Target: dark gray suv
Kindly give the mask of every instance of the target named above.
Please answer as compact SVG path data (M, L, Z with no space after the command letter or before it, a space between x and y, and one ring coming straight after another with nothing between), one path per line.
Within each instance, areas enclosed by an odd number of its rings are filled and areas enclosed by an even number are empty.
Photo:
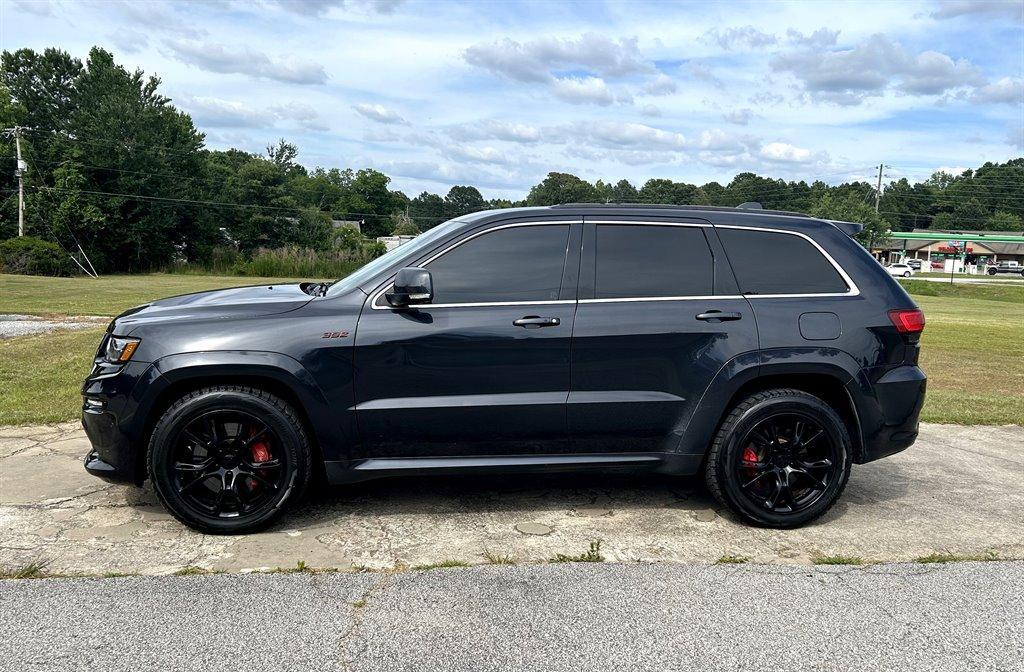
M337 282L244 287L168 298L129 310L111 323L84 386L83 422L93 446L85 467L99 477L140 483L148 477L166 507L183 523L205 532L238 533L264 527L300 498L316 471L334 485L391 475L493 470L522 472L575 469L630 469L682 475L702 474L714 495L745 521L775 527L797 526L821 515L840 497L852 466L904 450L916 439L926 380L917 363L924 316L900 285L851 237L860 226L750 208L580 205L480 212L443 223Z

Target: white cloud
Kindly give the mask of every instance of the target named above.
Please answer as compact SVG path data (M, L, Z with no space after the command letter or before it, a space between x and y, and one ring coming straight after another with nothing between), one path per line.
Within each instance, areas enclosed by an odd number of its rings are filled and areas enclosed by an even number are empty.
M361 115L373 121L385 124L401 124L406 125L410 123L395 111L378 104L373 104L361 103L353 106L354 110Z
M771 61L771 67L777 71L791 73L814 99L830 101L846 105L859 103L867 96L880 95L890 88L899 93L915 95L940 94L959 87L977 84L983 80L980 72L973 64L963 59L955 61L945 54L934 51L925 51L915 55L884 35L876 34L852 48L837 51L804 49L776 55Z
M303 15L310 15L318 17L324 16L332 9L345 9L353 6L367 9L380 14L392 14L405 0L274 0L274 4L290 12Z
M725 29L713 28L707 31L701 39L706 42L715 43L724 50L733 50L738 48L757 49L776 44L779 40L775 35L766 33L752 26L748 25L742 27Z
M577 130L596 143L608 147L683 149L686 145L686 137L681 133L666 131L643 124L635 123L607 121L577 126Z
M498 140L519 143L536 143L542 139L542 130L534 125L490 119L470 124L464 124L452 127L447 130L448 135L458 140Z
M935 19L948 19L960 17L989 17L1021 20L1024 16L1024 5L1017 0L939 0L937 9L930 14Z
M810 150L797 147L786 143L778 142L774 142L763 145L758 156L767 161L785 163L808 163L812 158L812 154Z
M658 117L662 116L661 109L657 106L649 103L641 106L639 110L642 115L646 117Z
M294 84L324 84L327 77L322 65L308 61L302 61L291 58L281 59L272 59L263 53L247 47L232 49L220 44L181 39L168 39L163 43L178 60L210 72L243 74L258 78Z
M664 73L660 73L657 77L644 85L640 90L645 94L653 96L658 96L671 94L677 92L677 84L673 79Z
M595 77L578 78L574 77L557 78L552 85L552 91L555 96L564 101L573 104L586 104L609 105L616 100L603 79Z
M522 43L506 38L498 42L474 45L465 50L463 56L467 63L520 82L551 82L555 77L554 71L575 68L581 68L604 77L615 77L650 71L654 68L640 54L636 39L621 39L617 41L602 35L587 33L576 39L561 39L554 37L544 37Z
M308 104L293 101L279 104L265 108L254 107L244 102L204 96L184 96L176 102L193 117L200 126L212 128L271 128L276 126L279 121L292 122L300 128L313 131L323 131L329 128L319 119L319 113Z
M753 110L747 108L743 108L724 113L722 116L725 121L733 124L747 126L754 115Z
M1009 103L1024 107L1024 79L1019 78L1003 77L997 81L975 89L971 97L972 102L985 103Z

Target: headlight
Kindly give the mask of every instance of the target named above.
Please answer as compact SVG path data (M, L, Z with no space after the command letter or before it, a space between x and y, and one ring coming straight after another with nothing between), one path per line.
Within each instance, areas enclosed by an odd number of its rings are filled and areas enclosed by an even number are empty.
M123 363L129 361L140 343L140 339L136 338L112 336L108 340L105 348L104 359L110 363Z

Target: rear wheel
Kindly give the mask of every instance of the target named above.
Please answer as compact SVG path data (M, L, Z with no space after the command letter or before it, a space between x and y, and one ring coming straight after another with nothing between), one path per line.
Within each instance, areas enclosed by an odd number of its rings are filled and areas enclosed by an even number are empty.
M181 522L201 532L233 534L255 531L268 525L281 514L286 506L299 498L307 486L311 471L311 450L302 425L292 407L277 397L259 389L239 386L218 386L203 389L187 394L170 406L157 423L151 437L148 454L148 471L161 502Z
M849 435L843 422L834 409L816 396L794 389L776 389L755 394L737 404L724 421L709 452L705 474L707 485L716 498L745 520L758 525L781 528L796 527L819 517L835 503L847 483L851 467Z
M911 277L911 273L910 271L906 271L903 275L904 278L908 278Z

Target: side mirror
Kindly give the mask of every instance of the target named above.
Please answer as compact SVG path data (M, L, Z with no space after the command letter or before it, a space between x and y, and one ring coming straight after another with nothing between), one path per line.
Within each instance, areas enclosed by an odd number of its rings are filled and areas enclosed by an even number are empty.
M412 305L430 303L433 297L432 276L428 270L415 267L407 267L399 270L395 278L393 291L386 293L385 298L392 307L400 308Z

